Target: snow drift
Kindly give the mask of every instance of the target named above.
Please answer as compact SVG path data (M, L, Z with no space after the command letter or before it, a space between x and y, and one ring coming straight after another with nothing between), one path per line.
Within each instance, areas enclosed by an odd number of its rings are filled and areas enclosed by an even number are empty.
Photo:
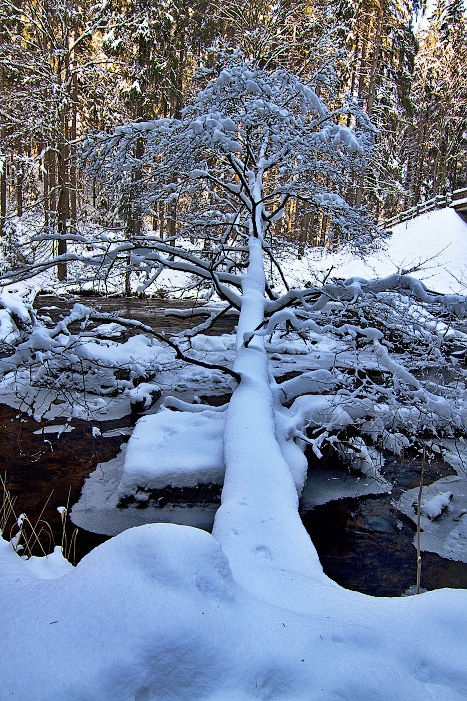
M406 272L422 281L430 289L440 293L465 294L467 287L467 224L453 208L446 208L421 215L412 220L400 224L392 228L392 234L380 244L379 249L364 259L344 250L329 253L310 249L302 260L293 262L290 269L290 280L301 280L312 277L319 271L327 271L333 266L332 275L346 279L350 277L384 277L397 272Z

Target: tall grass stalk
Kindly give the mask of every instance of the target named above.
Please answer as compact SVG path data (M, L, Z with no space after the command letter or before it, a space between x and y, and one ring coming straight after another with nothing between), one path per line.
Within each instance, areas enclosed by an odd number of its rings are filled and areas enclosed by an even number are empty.
M33 555L34 548L38 549L42 556L47 557L48 553L52 552L55 546L53 531L50 525L43 517L44 512L53 494L52 490L43 507L37 520L34 524L25 513L17 514L15 509L16 497L13 497L7 487L6 478L0 475L0 487L2 491L2 498L0 506L0 530L2 534L6 534L9 523L13 522L8 533L10 543L17 553L29 558ZM76 560L76 540L78 529L74 529L69 542L66 530L67 523L66 519L69 509L69 504L71 492L70 488L67 501L67 506L58 508L61 518L62 531L61 538L61 548L63 556L73 564Z

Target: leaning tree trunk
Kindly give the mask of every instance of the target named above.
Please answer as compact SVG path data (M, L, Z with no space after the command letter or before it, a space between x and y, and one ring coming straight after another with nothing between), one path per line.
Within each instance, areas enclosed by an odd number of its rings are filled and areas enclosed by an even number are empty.
M249 242L249 264L242 282L242 301L236 339L236 357L234 368L241 380L230 401L227 413L224 440L224 453L226 469L221 505L216 515L213 533L227 555L235 575L246 585L252 587L260 586L261 579L272 571L292 572L304 576L322 576L322 571L315 549L299 518L297 491L289 465L282 451L278 438L280 434L277 418L282 409L275 391L275 382L270 371L263 337L255 336L245 348L244 335L258 327L264 320L266 283L262 247L262 227L260 206L258 207Z

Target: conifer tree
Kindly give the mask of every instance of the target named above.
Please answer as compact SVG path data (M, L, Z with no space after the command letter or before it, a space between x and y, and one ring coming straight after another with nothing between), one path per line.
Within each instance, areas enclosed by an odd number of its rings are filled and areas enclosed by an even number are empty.
M428 29L421 38L420 50L417 57L412 95L414 106L414 117L406 132L405 149L407 156L407 189L414 202L451 191L466 185L467 144L466 140L467 120L467 76L465 70L467 63L467 27L465 10L461 0L446 1L440 0L429 22Z
M44 223L57 231L56 253L61 256L65 251L69 218L76 219L76 194L77 188L76 147L78 112L82 99L79 95L82 79L92 64L90 60L91 44L102 19L102 8L85 1L79 5L73 0L45 0L39 3L29 0L19 3L9 0L2 0L0 7L0 24L3 28L3 40L0 45L0 65L4 84L9 86L0 95L0 107L5 151L20 160L25 155L36 158L39 166L44 204ZM66 278L66 266L60 266L57 273L60 279Z

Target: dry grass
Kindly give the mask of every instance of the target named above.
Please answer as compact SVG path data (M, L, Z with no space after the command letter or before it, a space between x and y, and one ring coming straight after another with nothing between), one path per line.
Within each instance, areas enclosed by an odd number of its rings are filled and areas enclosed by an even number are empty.
M53 489L46 501L37 520L33 523L25 513L18 514L16 510L16 497L13 497L7 487L6 476L0 476L0 487L2 494L2 500L0 504L0 530L4 538L10 542L14 550L21 556L29 558L34 554L45 556L52 552L55 546L55 538L50 524L43 518L43 514L53 494ZM70 491L69 492L66 507L58 507L61 518L61 547L63 556L74 565L76 540L78 529L74 529L69 540L67 533L67 516L69 507Z

